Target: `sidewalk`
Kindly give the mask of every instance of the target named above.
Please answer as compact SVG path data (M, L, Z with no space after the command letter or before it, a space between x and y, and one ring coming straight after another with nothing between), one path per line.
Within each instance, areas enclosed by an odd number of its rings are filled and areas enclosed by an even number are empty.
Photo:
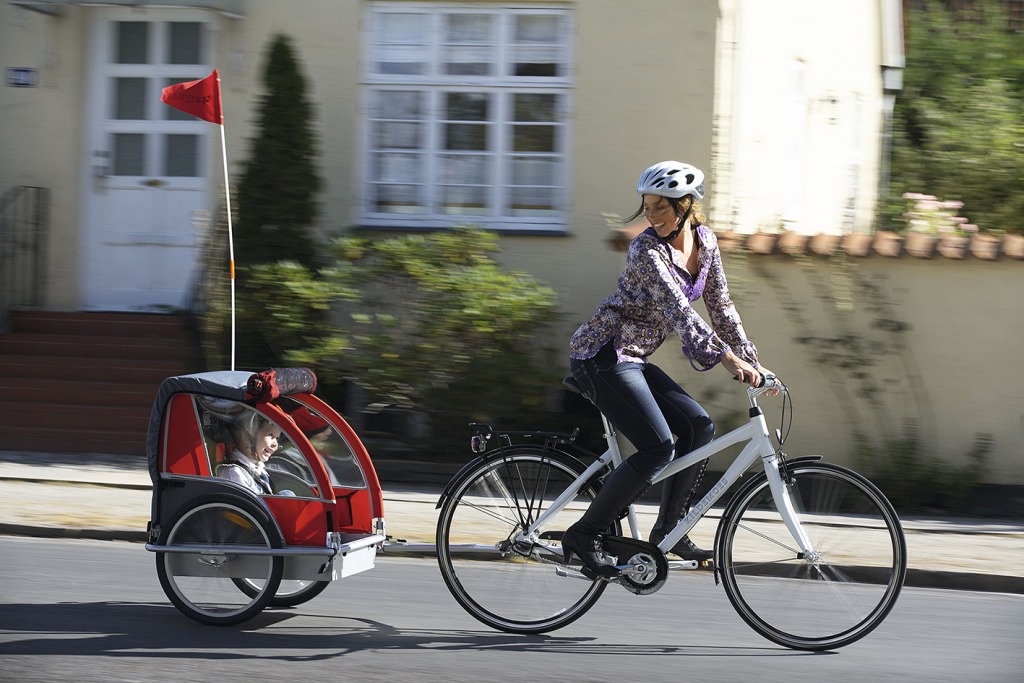
M146 525L150 517L151 482L144 462L102 456L90 457L0 451L0 534L58 538L79 538L144 542ZM945 518L904 517L903 522L909 553L908 586L1003 592L1024 594L1024 521ZM396 540L385 547L385 553L413 553L432 556L439 492L437 487L417 488L404 483L383 482L387 533ZM700 522L691 535L699 545L711 546L717 519ZM649 528L657 513L655 505L642 504L637 507L641 528Z

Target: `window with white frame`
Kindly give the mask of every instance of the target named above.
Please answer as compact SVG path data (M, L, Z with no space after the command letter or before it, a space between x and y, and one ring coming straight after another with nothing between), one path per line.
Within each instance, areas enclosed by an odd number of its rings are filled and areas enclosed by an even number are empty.
M365 68L365 154L362 223L372 227L445 227L472 222L492 229L529 231L564 231L566 222L567 115L570 95L571 15L566 8L502 7L493 3L450 3L379 2L369 5Z

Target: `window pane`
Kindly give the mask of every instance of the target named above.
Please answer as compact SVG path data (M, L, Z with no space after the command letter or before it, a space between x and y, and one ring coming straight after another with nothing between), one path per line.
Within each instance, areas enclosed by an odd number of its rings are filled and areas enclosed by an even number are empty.
M114 62L121 64L148 64L147 51L149 24L145 22L116 22L115 27L116 52Z
M555 188L534 188L511 188L511 203L509 209L509 215L517 217L542 217L557 214L556 203L558 192Z
M441 213L449 215L488 215L492 213L488 206L489 189L492 183L491 174L491 157L479 155L444 155L439 158L439 170Z
M147 78L115 78L115 97L113 118L121 120L146 120L146 92Z
M556 15L526 14L515 17L515 43L520 44L528 43L547 44L554 44L558 42L560 30L560 17Z
M380 27L381 34L378 39L383 43L421 43L425 37L427 29L427 15L416 13L405 13L389 12L381 14Z
M449 120L468 121L489 121L489 106L490 96L483 93L448 93L446 97L446 116Z
M201 49L202 24L195 22L171 22L170 27L170 37L169 52L166 63L173 64L203 64Z
M137 176L144 175L145 134L125 134L113 134L112 167L112 176Z
M490 96L484 93L446 93L446 117L453 121L489 121ZM450 123L444 126L444 150L488 150L489 125L474 123L470 124L458 123Z
M186 112L184 112L166 104L159 105L164 120L173 121L195 121L196 117ZM166 87L175 84L196 80L194 76L181 76L183 77L169 78L164 80L163 87Z
M383 149L423 149L423 124L396 122L380 122L375 127L375 132L373 143L375 147Z
M428 16L423 14L383 13L380 18L378 35L375 35L376 42L372 61L375 73L393 75L421 75L426 73L429 59L429 48L426 42L429 33L427 25Z
M514 127L513 139L513 151L518 152L555 152L556 132L555 126L543 125L518 125Z
M486 185L491 184L490 166L491 157L479 155L441 155L439 159L439 181L445 184Z
M475 151L488 149L488 126L479 124L446 124L445 129L445 149L453 151L466 150Z
M552 187L556 185L557 175L560 164L557 158L547 157L512 157L512 185L531 185Z
M164 136L164 147L165 167L163 175L181 177L199 177L198 168L198 144L199 136L187 134L169 134Z
M391 183L403 183L407 184L421 179L423 175L422 171L423 157L419 154L387 153L374 154L373 179L378 182Z
M563 59L561 47L565 31L562 26L562 17L555 15L540 15L531 14L516 16L511 63L511 75L526 77L554 77L565 75L561 63Z
M496 55L493 35L494 15L457 13L446 15L445 43L443 47L443 72L450 75L467 75L484 76L493 74L493 61Z
M521 122L553 122L557 120L557 96L553 94L535 93L523 93L514 95L514 120Z
M441 213L448 215L487 215L491 213L487 207L487 188L467 186L441 186Z
M423 213L424 207L420 197L423 188L418 185L388 185L386 186L374 186L375 198L373 205L375 211L383 213L397 213L412 214Z
M423 118L423 104L424 94L419 91L379 91L376 95L373 116L377 118L412 120L418 120Z

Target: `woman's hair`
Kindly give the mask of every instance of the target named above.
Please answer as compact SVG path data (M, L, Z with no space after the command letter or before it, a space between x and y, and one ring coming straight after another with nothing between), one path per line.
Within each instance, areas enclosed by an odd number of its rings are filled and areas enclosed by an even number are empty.
M681 219L685 216L687 211L692 207L692 216L697 223L704 224L706 221L701 201L694 199L693 195L686 195L681 198L674 198L664 197L671 207L676 215L677 219ZM641 204L637 210L622 222L629 224L644 213L644 207L643 200L641 197Z

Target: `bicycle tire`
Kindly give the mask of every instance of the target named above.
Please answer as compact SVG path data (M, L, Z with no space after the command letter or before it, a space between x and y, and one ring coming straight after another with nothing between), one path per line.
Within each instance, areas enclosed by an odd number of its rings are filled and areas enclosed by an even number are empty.
M185 545L208 545L223 548L223 553L156 552L157 576L167 597L186 616L204 624L222 626L238 624L258 614L268 605L278 589L283 572L283 558L269 555L231 553L232 546L262 547L269 550L283 547L280 536L261 510L249 502L233 496L208 496L185 505L172 516L162 532L159 545L170 547ZM251 595L239 589L235 581L243 578L258 590Z
M575 571L567 575L556 571L563 562L560 544L537 536L523 543L513 543L518 533L541 514L585 469L578 460L560 452L529 446L519 446L481 456L475 465L467 468L443 502L439 516L436 536L437 558L443 579L456 601L477 620L500 631L523 634L536 634L558 629L578 619L594 605L608 585L605 581L585 579ZM547 530L563 531L580 517L596 495L599 485L591 481L582 486L573 501L547 524ZM620 536L621 526L617 519L607 533Z
M800 558L799 550L776 508L766 475L762 473L737 492L725 510L718 531L716 563L728 598L743 620L762 636L780 645L801 650L837 649L863 638L882 622L894 606L906 576L907 562L906 542L896 511L878 488L862 476L846 468L823 462L795 462L787 465L790 496L803 529L812 544L816 557Z

